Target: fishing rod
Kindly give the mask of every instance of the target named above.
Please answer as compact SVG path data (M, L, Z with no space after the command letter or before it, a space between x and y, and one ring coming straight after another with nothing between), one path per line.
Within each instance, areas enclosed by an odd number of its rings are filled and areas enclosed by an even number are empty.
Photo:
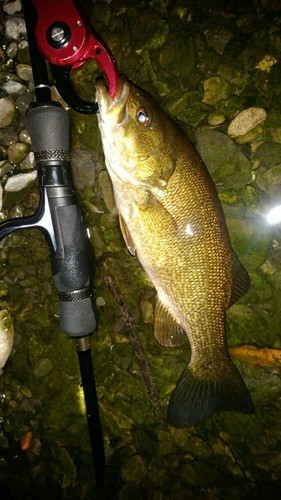
M79 205L75 193L70 161L70 122L68 113L56 102L52 101L46 59L50 65L55 84L65 101L75 110L85 113L96 113L98 108L96 103L83 101L71 85L70 71L84 63L86 59L93 58L101 65L109 84L109 92L114 95L117 88L118 75L115 60L107 48L92 30L83 14L71 0L63 0L58 4L57 0L23 0L23 4L28 38L35 90L35 99L26 114L26 126L31 138L37 169L37 183L40 194L40 202L36 213L31 216L8 220L0 224L0 240L18 230L35 228L42 231L50 247L53 278L58 292L60 308L60 326L62 331L75 340L85 401L90 442L97 487L102 485L106 463L91 352L90 335L96 330L97 326L91 283L91 252Z

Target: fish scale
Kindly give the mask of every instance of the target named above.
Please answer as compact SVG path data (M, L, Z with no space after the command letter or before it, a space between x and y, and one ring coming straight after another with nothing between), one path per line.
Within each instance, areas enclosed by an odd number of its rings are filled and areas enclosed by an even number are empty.
M123 236L128 248L132 254L137 256L157 291L154 324L155 337L163 346L181 345L188 337L191 347L191 359L177 383L169 403L167 421L172 425L180 427L199 425L217 411L233 410L251 413L253 408L251 397L240 375L228 355L225 328L225 316L227 308L245 293L249 286L249 277L232 249L221 205L213 182L202 160L184 134L149 95L121 76L116 97L111 100L103 81L97 83L97 99L100 111L98 118L107 168L111 178Z

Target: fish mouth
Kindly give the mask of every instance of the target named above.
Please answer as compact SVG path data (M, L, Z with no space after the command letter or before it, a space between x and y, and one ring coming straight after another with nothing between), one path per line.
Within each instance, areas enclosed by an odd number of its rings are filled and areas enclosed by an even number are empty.
M98 104L100 116L103 122L110 120L112 122L117 125L121 125L126 117L126 105L128 97L129 91L129 84L127 78L122 75L119 79L118 88L115 97L111 98L108 92L108 88L103 78L97 79L96 84L96 100Z

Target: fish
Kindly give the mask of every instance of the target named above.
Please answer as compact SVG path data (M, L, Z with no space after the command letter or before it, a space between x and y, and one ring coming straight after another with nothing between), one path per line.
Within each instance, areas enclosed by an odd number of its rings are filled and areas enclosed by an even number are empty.
M150 95L121 75L116 96L111 99L103 78L96 81L96 99L99 107L98 120L107 171L111 179L122 234L129 252L137 258L157 291L154 318L154 334L157 341L164 347L179 346L188 341L191 347L191 356L171 395L167 411L167 423L175 427L187 427L200 425L213 414L222 411L238 411L252 414L254 410L252 398L241 376L228 353L226 335L226 310L249 290L250 277L232 248L221 204L213 181L203 161L182 130Z
M10 315L7 309L3 309L0 313L0 374L1 374L6 363L11 353L13 348L14 334L14 330L12 320Z

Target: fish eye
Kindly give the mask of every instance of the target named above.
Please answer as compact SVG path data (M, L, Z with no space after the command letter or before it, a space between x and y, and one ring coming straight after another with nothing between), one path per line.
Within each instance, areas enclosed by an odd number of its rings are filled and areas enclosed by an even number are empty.
M137 119L141 125L148 126L151 122L151 117L150 115L145 108L140 108L137 113Z

